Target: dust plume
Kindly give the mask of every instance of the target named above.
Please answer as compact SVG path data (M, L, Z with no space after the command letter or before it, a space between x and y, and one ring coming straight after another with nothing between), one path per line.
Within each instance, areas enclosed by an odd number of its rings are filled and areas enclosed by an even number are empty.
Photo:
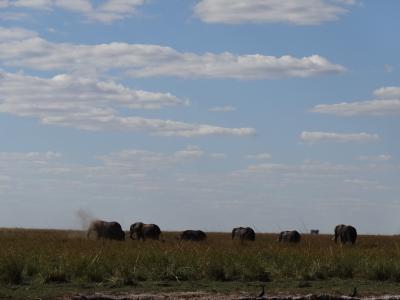
M79 220L81 227L82 230L87 230L90 224L95 218L92 213L86 210L82 209L78 209L75 214L76 214L76 218Z

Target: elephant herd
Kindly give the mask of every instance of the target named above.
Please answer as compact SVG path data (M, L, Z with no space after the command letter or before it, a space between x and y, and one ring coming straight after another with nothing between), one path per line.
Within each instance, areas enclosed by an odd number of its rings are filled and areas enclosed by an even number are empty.
M94 233L98 239L125 240L125 233L121 226L118 222L108 222L101 220L92 221L87 232L87 239ZM158 225L154 224L145 224L141 222L136 222L130 226L130 230L129 237L133 240L141 240L145 241L146 239L159 240L165 241L162 237L162 233ZM177 239L181 240L196 241L201 241L206 239L206 233L200 230L184 230Z
M94 233L98 239L125 240L125 233L118 222L109 222L101 220L96 220L91 222L87 234L88 238ZM141 222L136 222L130 226L130 230L129 237L134 240L136 239L145 241L147 239L160 240L164 241L160 228L155 224L145 224ZM355 244L357 237L357 231L353 226L341 224L335 227L333 240L336 244L339 240L341 244ZM253 229L249 227L237 227L232 230L232 240L249 241L255 241L256 235ZM207 239L206 233L200 230L186 230L181 232L177 239L183 241L202 241ZM301 234L295 230L290 231L281 231L278 237L278 242L291 243L299 243L301 239Z

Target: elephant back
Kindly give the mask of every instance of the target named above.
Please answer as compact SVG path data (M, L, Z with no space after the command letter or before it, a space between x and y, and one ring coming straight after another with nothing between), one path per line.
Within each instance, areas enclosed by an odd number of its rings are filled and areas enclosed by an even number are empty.
M349 243L354 244L356 241L357 237L357 233L356 228L350 225L349 225L340 224L335 227L335 231L334 240L336 244L338 238L342 244L346 244Z
M161 231L159 226L155 224L145 224L141 222L136 222L130 226L130 237L131 239L135 239L135 237L139 240L153 239L158 240L161 234Z
M256 240L255 239L255 233L253 229L249 227L237 227L232 230L232 239L238 239L241 241L247 240L252 241Z
M107 238L118 240L125 240L125 233L122 229L121 225L117 222L108 222L108 224L106 224L106 234Z
M248 227L247 227L241 232L243 232L242 239L245 240L254 241L255 239L255 235L256 237L254 230L252 228Z
M180 236L180 240L195 241L201 241L206 239L207 237L205 233L203 231L199 230L186 230L182 232Z
M357 232L355 228L353 226L349 225L342 230L340 237L341 237L341 242L345 244L348 243L354 244L356 242L357 236Z
M96 235L98 240L99 239L125 240L125 234L121 226L118 222L109 222L101 220L93 220L90 225L87 234L88 238L93 231Z
M290 237L290 242L297 243L299 243L301 239L301 235L298 231L294 230L292 232L291 230Z
M198 236L200 241L205 240L206 240L207 236L206 233L200 230L198 230Z
M278 241L282 242L299 243L301 239L301 236L299 232L295 230L291 230L293 231L282 231L279 236L278 239Z
M143 227L142 232L144 237L146 238L155 239L159 239L159 237L161 233L160 227L158 225L154 224L144 224Z
M236 239L234 238L240 239L241 231L244 228L242 227L235 227L237 228L233 228L232 231L232 239Z

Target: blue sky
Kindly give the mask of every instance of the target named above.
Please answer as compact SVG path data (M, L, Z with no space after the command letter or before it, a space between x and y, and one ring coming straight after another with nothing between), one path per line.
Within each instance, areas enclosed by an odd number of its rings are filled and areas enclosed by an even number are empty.
M257 231L275 232L286 228L305 232L314 227L328 233L338 223L353 224L362 233L394 234L400 231L399 211L400 151L398 136L400 125L399 41L395 36L400 26L398 1L318 0L279 1L273 0L234 1L230 0L117 0L101 1L79 0L0 0L0 171L0 227L19 227L82 228L79 211L91 217L120 221L125 228L135 221L158 223L162 229L175 230L191 228L226 232L237 225L253 226Z

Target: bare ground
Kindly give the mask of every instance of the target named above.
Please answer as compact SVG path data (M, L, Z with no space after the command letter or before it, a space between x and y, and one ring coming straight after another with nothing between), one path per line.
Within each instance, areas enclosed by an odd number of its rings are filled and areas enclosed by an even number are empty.
M208 299L217 300L282 300L400 300L400 295L386 295L378 296L356 297L332 295L314 295L314 294L298 296L290 296L286 295L276 296L258 297L254 295L250 295L249 293L224 294L214 293L191 292L178 292L174 293L162 293L154 294L150 293L134 294L108 295L104 294L82 295L69 296L56 299L58 300L176 300L180 299L184 300L189 299L204 300Z

